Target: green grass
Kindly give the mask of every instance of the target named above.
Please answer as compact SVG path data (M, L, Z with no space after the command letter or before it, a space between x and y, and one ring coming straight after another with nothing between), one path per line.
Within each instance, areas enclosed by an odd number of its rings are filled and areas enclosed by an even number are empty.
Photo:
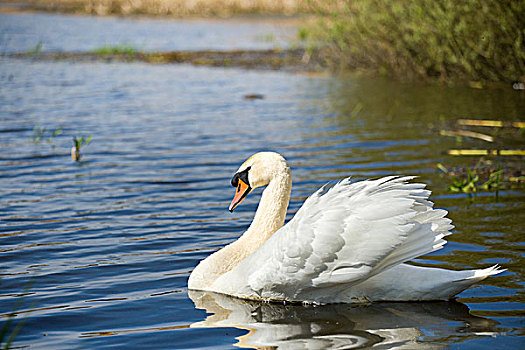
M117 45L107 45L91 51L88 53L96 55L122 55L132 57L136 56L139 52L135 47L130 45L124 44Z
M365 68L396 76L407 77L433 77L444 81L459 80L508 83L525 80L525 27L523 17L525 10L525 0L362 0L342 1L310 0L319 17L318 21L300 32L302 37L306 36L325 51L326 59L334 68Z

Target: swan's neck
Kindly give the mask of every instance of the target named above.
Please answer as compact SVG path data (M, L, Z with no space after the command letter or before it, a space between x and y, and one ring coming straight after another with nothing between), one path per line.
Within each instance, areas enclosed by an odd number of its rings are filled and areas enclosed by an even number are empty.
M244 247L250 254L266 241L273 233L283 226L285 219L291 191L291 177L288 171L272 179L266 188L263 192L259 205L251 225L239 240L242 242L246 241L249 245Z
M200 263L192 273L188 282L188 288L193 289L208 290L215 280L221 276L234 268L242 261L256 250L276 231L283 226L289 201L291 189L291 176L289 168L285 168L287 169L274 177L263 192L258 208L252 223L248 229L239 239L211 255Z

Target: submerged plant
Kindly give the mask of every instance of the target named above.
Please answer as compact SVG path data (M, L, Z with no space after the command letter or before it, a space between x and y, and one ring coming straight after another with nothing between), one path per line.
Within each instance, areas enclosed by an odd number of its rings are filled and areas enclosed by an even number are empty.
M26 319L19 320L15 326L14 324L18 311L24 303L24 296L28 294L28 292L31 287L33 283L31 282L26 285L23 295L22 294L18 297L13 310L5 316L8 318L0 329L0 350L6 350L10 349L13 342L25 323Z
M14 322L16 318L16 310L7 315L7 320L4 324L0 330L0 349L5 350L10 349L12 344L23 325L25 320L20 321L12 328Z
M78 136L73 137L73 141L74 145L71 150L71 158L77 162L80 162L81 156L81 148L86 145L86 146L90 143L92 139L91 135L86 136L82 135L83 136L77 137Z

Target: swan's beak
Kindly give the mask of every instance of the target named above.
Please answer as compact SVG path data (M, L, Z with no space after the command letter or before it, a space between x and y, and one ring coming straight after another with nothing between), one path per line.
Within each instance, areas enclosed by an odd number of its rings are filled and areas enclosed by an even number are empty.
M241 203L251 191L252 190L250 186L240 179L238 179L238 183L235 195L229 207L229 211L231 212L235 209L237 205Z

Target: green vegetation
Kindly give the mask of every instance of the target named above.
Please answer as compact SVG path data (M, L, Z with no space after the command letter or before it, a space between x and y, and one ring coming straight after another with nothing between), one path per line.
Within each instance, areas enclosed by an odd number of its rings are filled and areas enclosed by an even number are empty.
M97 49L90 51L89 54L100 55L121 55L129 57L135 57L139 51L134 47L130 45L124 44L120 44L118 45L107 45Z
M471 193L482 191L497 191L504 188L519 187L525 182L522 158L525 154L523 147L523 132L525 124L519 121L509 121L478 119L459 119L454 121L449 121L443 125L446 129L440 129L440 135L455 137L458 144L465 144L466 148L458 149L448 149L447 154L461 160L453 160L457 164L463 163L468 159L476 159L476 163L471 166L461 165L449 169L439 162L436 166L447 179L449 191ZM485 142L486 147L479 148L479 141ZM476 131L465 129L466 127L475 128ZM474 150L468 145L477 145ZM509 149L509 147L516 147L519 149Z
M24 297L28 292L33 284L33 282L29 282L25 288L24 292L18 297L14 307L14 310L7 314L2 316L7 316L7 319L3 325L0 329L0 350L7 350L12 348L11 346L15 339L18 334L22 328L26 320L24 317L21 321L20 319L15 326L14 323L18 312L22 307L24 303Z
M457 192L472 193L480 191L489 191L493 190L497 191L503 187L501 183L503 171L499 169L495 171L484 172L476 168L467 168L461 172L449 170L442 164L438 163L436 167L449 177L450 181L449 190L453 192ZM485 180L481 180L483 176Z
M38 125L37 124L34 128L32 138L32 142L36 145L40 144L46 132L46 127L42 127ZM47 140L50 145L53 141L53 139L57 136L62 134L62 127L58 126L50 135Z
M323 50L327 61L334 67L346 69L365 68L401 77L436 77L443 81L460 80L487 82L509 82L525 80L525 28L523 18L525 11L525 1L507 0L364 0L340 1L312 0L312 5L320 16L316 24L307 27L310 40ZM300 35L306 36L303 30Z
M10 349L12 344L19 332L23 326L25 320L20 321L13 327L14 322L16 318L16 310L8 314L7 320L4 324L0 330L0 349L5 350ZM21 302L16 305L19 307Z
M33 130L33 134L31 140L33 144L38 145L43 141L48 133L47 142L51 145L53 142L54 138L62 134L63 133L61 125L59 126L52 132L47 133L47 128L42 126L36 125ZM81 151L82 147L89 145L93 137L90 135L83 135L79 136L73 136L73 146L71 150L71 158L79 163L82 156ZM53 148L55 147L53 143Z
M42 53L36 58L40 60L63 61L63 60L86 61L93 62L94 60L127 62L138 61L155 64L178 63L186 63L196 65L220 66L224 67L228 66L243 67L249 69L285 69L295 71L316 71L323 68L314 57L305 60L305 49L281 49L277 48L268 50L233 50L223 51L217 50L152 52L136 51L132 54L129 50L127 55L122 49L105 48L96 51L75 53L53 52ZM9 57L24 58L35 58L27 53L14 53Z
M41 141L42 137L46 130L46 127L41 127L37 125L38 126L35 126L33 131L32 142L36 145L38 145Z
M28 54L31 55L37 55L41 53L42 46L42 42L40 40L36 46L32 49L28 51Z
M267 42L275 42L276 40L275 35L272 33L266 33L268 34L263 34L258 36L257 39L258 41Z
M81 156L81 148L86 145L86 146L90 143L92 139L92 135L86 136L83 135L78 137L77 136L73 137L73 141L74 145L71 151L72 160L73 158L76 162L80 162Z

